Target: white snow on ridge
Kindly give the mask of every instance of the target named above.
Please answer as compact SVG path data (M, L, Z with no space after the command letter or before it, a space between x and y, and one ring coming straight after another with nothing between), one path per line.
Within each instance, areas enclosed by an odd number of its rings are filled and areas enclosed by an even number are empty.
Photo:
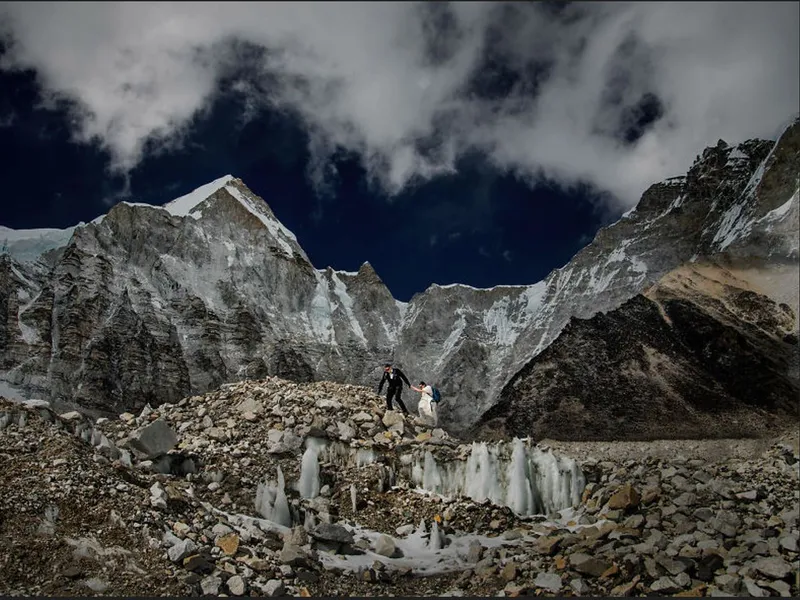
M530 286L525 284L515 285L500 285L484 288L480 288L465 284L460 283L442 284L433 283L430 287L434 288L451 289L458 288L481 292L487 292L495 290L506 289L512 290L529 288Z
M722 250L726 248L738 238L747 233L750 225L746 220L741 218L742 208L742 204L735 204L728 209L724 214L719 227L712 241L719 244L719 249Z
M191 216L196 219L200 217L192 214L198 205L214 193L226 185L235 178L231 175L226 175L200 187L187 194L171 201L161 207L174 216Z
M792 204L796 202L800 193L800 188L797 188L789 200L779 207L769 212L759 219L758 222L771 221L777 221L784 217L792 208Z

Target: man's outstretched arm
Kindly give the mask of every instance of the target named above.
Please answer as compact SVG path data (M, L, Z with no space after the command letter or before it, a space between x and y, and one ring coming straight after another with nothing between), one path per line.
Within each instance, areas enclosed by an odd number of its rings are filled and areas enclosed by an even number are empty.
M396 371L408 387L412 387L408 379L405 374L401 370L397 369Z

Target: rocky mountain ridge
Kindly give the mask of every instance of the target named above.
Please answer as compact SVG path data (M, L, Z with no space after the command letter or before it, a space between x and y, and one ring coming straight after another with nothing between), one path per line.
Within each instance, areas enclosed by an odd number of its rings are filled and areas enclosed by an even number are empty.
M686 175L650 187L636 208L607 228L563 267L532 286L502 286L481 290L461 285L433 286L407 303L396 302L373 269L366 262L357 273L314 269L294 236L279 223L266 204L238 180L227 176L163 207L120 203L105 216L75 229L66 246L52 249L36 262L21 262L6 254L0 261L0 392L111 413L178 399L235 380L276 375L299 381L326 380L374 385L382 362L392 358L412 376L436 382L447 400L440 408L441 423L451 432L464 431L497 402L505 385L529 361L548 347L572 317L584 318L618 307L673 269L692 260L710 256L763 279L762 289L796 309L798 179L800 124L795 121L776 142L753 140L732 147L722 142L700 155Z

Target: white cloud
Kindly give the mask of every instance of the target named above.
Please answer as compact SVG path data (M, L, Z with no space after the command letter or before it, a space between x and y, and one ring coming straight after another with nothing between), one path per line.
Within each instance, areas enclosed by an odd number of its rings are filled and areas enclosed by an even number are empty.
M77 100L75 133L78 139L101 141L113 155L115 167L124 172L140 162L147 139L165 145L179 143L193 117L209 108L222 75L242 59L230 41L239 40L268 49L252 66L264 77L260 86L241 81L236 88L248 96L247 115L266 104L296 111L312 134L309 176L320 185L331 172L327 160L338 147L357 152L374 179L392 194L414 180L452 171L458 156L469 149L483 151L494 164L533 177L544 175L568 186L583 180L615 195L624 207L633 204L649 183L684 172L695 155L721 137L729 142L774 134L775 127L798 109L798 56L800 21L798 3L592 3L563 6L556 13L539 3L322 3L55 3L33 2L0 5L15 43L2 64L6 68L34 68L50 97ZM538 75L536 96L524 81L502 98L475 95L470 86L488 49L512 70L548 63L547 76ZM645 92L656 95L666 115L635 144L622 145L617 134L625 110L635 106ZM486 41L499 30L498 41Z

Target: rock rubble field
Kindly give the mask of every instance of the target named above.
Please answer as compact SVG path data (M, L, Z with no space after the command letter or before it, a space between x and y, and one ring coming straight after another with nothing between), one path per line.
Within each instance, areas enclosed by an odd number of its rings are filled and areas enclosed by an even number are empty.
M0 589L1 595L343 596L404 595L469 596L731 596L788 597L800 594L798 560L800 451L796 431L756 440L621 442L573 442L514 440L496 444L459 440L385 408L384 401L367 388L323 382L301 384L272 378L226 385L213 392L112 419L92 420L76 412L57 414L45 403L0 401Z

